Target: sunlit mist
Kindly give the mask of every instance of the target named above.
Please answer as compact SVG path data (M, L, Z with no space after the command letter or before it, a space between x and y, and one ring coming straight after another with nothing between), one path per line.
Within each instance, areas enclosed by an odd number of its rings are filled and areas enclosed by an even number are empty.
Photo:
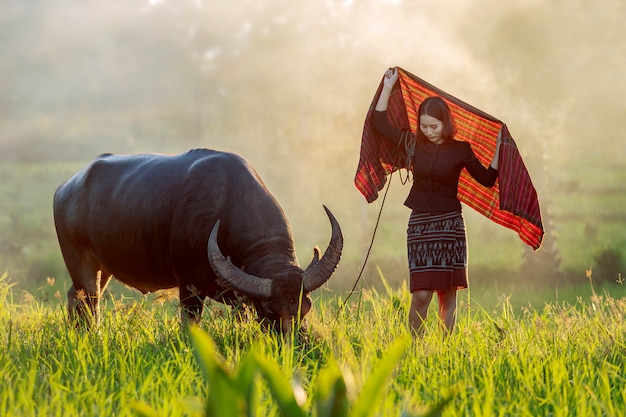
M301 263L307 263L314 245L326 246L331 232L321 204L332 209L344 229L346 246L335 284L343 288L353 283L370 241L381 201L368 205L352 184L357 164L364 117L384 70L397 64L461 99L505 121L516 140L538 190L548 230L545 253L558 257L561 269L583 274L601 250L612 249L626 255L626 234L621 233L624 220L626 129L621 122L625 109L626 9L621 1L590 2L558 0L508 2L489 0L429 3L395 0L301 2L245 0L234 2L153 0L76 2L68 0L29 0L0 3L0 163L0 271L11 267L12 275L33 281L66 274L55 238L51 204L55 187L99 153L182 152L199 146L240 153L256 168L289 217ZM374 265L380 265L394 285L403 282L406 272L405 235L408 210L401 204L409 190L395 178L383 213L366 282L380 282ZM471 266L479 270L517 271L533 254L526 251L516 235L466 210Z

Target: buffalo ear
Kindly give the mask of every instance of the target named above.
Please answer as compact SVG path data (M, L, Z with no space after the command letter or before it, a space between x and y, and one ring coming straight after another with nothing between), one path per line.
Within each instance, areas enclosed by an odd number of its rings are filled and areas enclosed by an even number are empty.
M320 250L318 246L315 246L313 249L313 257L309 265L306 269L307 270L308 270L312 267L319 262L320 258Z
M324 208L331 223L332 232L329 244L322 258L315 262L315 256L311 264L303 274L303 287L306 292L310 292L318 288L328 280L336 269L342 254L343 244L343 236L339 224L334 216L325 205ZM316 255L319 256L319 250Z
M252 275L246 273L236 266L228 259L225 258L220 249L217 242L217 237L220 223L219 219L215 224L210 235L207 248L209 261L216 275L225 282L228 287L241 293L252 300L266 299L270 298L272 291L272 281L266 278L262 278Z

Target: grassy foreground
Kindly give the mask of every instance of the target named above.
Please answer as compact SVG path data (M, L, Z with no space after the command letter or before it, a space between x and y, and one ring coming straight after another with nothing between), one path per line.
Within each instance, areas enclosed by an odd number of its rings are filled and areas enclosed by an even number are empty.
M14 294L5 274L0 281L0 415L7 416L202 416L212 412L205 399L222 404L241 387L250 403L232 402L233 415L277 416L297 409L291 415L332 416L407 416L428 415L459 416L619 416L626 410L626 301L603 293L573 304L547 304L541 311L523 307L518 313L505 298L492 312L464 304L460 307L458 325L453 335L444 340L432 313L424 339L411 340L405 320L409 296L405 289L380 293L365 290L353 296L345 309L339 311L339 298L318 299L314 310L307 318L307 328L299 339L283 340L262 331L247 311L241 321L220 306L212 303L205 313L201 330L181 333L175 301L107 300L99 330L82 333L66 322L64 300L35 301Z

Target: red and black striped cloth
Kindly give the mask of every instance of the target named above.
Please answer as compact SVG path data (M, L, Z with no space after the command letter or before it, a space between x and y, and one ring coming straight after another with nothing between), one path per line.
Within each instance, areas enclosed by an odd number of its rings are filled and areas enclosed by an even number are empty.
M494 187L486 188L477 183L464 168L459 181L458 196L460 201L471 207L495 222L517 232L522 241L536 250L540 247L544 233L537 194L517 147L505 124L492 116L452 96L399 67L399 78L392 92L387 109L387 113L390 123L402 130L417 131L417 113L420 103L429 96L441 96L448 104L458 128L456 139L469 142L478 159L486 166L490 163L495 151L498 132L502 130L502 143L498 162L499 168L498 181ZM355 178L355 185L368 202L373 202L378 196L378 192L384 187L387 175L401 168L409 169L404 149L398 149L389 141L383 139L373 126L372 115L383 85L381 80L365 120L362 138L359 162Z

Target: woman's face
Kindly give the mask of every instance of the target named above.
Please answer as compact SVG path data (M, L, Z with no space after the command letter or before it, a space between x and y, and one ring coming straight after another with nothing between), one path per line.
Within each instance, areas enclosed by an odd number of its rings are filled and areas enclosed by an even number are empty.
M420 117L420 130L432 143L439 144L443 143L444 141L442 136L443 132L443 123L438 119L425 114Z

